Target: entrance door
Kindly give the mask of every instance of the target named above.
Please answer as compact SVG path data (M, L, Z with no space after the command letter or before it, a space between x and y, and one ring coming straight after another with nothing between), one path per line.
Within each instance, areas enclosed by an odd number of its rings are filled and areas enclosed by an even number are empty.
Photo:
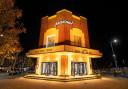
M86 63L84 62L72 62L71 65L72 70L71 68L71 74L74 75L86 75L87 74L86 67Z
M57 62L43 62L42 65L42 74L44 75L48 75L46 76L51 75L52 75L56 76L57 74Z

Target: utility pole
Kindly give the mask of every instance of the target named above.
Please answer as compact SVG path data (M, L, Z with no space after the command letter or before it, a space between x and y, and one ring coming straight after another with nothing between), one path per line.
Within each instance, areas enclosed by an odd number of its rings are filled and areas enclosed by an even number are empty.
M113 57L116 69L118 68L116 57L112 44L112 41L111 43L112 55Z
M115 66L114 72L114 76L117 76L117 72L118 68L116 57L113 46L113 42L115 45L118 41L119 40L115 39L111 41L110 44L112 51L112 55L114 60Z

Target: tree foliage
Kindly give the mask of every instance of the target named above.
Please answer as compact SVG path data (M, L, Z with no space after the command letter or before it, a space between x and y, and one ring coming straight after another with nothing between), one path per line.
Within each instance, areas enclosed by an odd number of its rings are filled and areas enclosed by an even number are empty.
M15 8L14 4L14 0L0 0L0 56L2 56L4 60L5 58L10 59L16 59L17 56L15 56L23 50L19 42L19 34L20 34L26 31L23 24L20 20L21 20L22 12L23 11L17 8Z

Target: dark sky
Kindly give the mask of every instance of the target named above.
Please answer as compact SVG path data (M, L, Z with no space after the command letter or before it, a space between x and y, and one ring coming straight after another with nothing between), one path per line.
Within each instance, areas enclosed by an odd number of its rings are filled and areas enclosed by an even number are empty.
M106 63L106 65L109 65L112 60L112 53L109 42L114 38L118 38L119 39L119 43L117 45L113 45L114 47L115 52L117 56L119 66L120 65L122 65L122 59L124 59L127 63L128 66L128 58L127 51L128 39L127 30L128 28L126 22L127 20L126 9L121 7L121 3L119 2L99 2L96 0L95 2L93 1L88 2L85 0L16 0L16 6L23 10L23 18L22 18L26 28L27 28L27 33L21 35L21 43L24 50L26 53L29 49L36 48L37 48L38 44L39 33L40 29L40 24L41 18L47 15L49 16L53 15L59 10L63 9L67 9L73 12L75 15L82 16L86 17L88 20L88 25L90 42L91 48L98 49L103 53L103 57L101 58L100 63Z

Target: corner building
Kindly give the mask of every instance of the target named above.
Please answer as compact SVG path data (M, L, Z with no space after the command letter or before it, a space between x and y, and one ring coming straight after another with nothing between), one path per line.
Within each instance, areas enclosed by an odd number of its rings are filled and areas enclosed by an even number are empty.
M36 58L37 60L36 66L35 69L35 73L38 75L49 77L51 76L56 77L74 77L79 76L79 77L93 74L92 71L92 67L91 58L100 58L102 55L98 50L90 49L89 38L88 31L87 20L86 18L81 16L79 17L73 14L72 13L72 12L65 9L62 10L57 12L56 15L51 16L49 17L47 16L42 18L41 21L41 25L39 41L39 48L30 50L27 54L28 57Z

